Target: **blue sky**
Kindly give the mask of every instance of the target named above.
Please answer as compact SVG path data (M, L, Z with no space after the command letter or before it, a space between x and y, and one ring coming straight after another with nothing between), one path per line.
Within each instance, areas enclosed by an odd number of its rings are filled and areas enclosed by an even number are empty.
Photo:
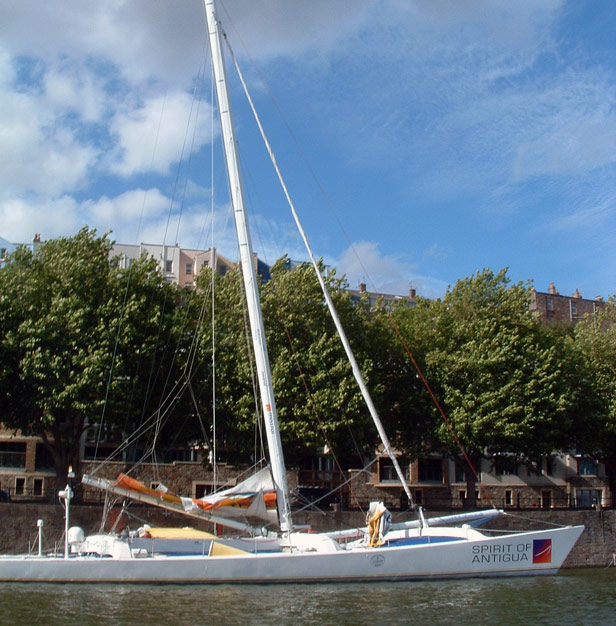
M609 0L221 0L219 14L241 64L316 254L347 275L351 288L362 282L379 291L405 294L410 287L429 297L442 296L448 285L479 270L508 268L511 280L531 281L543 292L552 280L565 296L578 288L587 298L616 294L616 2ZM236 258L219 150L210 146L219 133L211 121L209 73L199 79L206 41L201 0L53 0L0 0L0 236L15 243L72 234L86 223L122 243L163 243L207 247L213 242L228 258ZM285 253L296 259L306 258L280 191L276 187L236 80L231 86L255 250L268 263ZM212 221L212 186L217 210Z

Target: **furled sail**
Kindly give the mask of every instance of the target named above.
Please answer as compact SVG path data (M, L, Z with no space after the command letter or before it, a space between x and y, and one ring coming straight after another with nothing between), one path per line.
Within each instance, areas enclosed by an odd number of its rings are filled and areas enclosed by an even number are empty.
M116 480L112 481L85 475L82 480L84 484L119 495L195 517L207 519L215 523L239 529L249 529L251 525L267 523L268 526L277 523L276 494L269 468L264 468L233 487L199 498L184 497L170 491L162 485L156 488L152 488L125 474L120 474Z
M276 494L269 469L265 468L231 488L198 499L190 498L182 498L182 503L186 511L190 512L196 508L206 511L217 510L217 514L233 517L245 517L269 520L268 511L276 511Z

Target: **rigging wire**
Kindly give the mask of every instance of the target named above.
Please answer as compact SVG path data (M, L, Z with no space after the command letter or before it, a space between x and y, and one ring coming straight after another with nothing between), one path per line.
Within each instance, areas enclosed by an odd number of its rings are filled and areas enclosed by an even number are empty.
M302 380L308 396L314 415L319 423L320 428L327 445L333 453L334 448L329 441L327 435L324 425L318 417L312 398L312 393L303 372L301 372ZM279 317L279 322L283 325L289 341L289 344L298 368L301 370L301 366L298 355L293 346L289 330L285 325L283 320ZM347 422L346 426L358 457L362 458L363 455L358 446L351 428ZM244 181L249 182L253 180L249 171L246 171L246 164L241 159L241 154L239 154ZM267 249L261 238L261 232L258 221L253 220L253 224L263 251ZM333 454L335 463L341 473L343 471L337 458ZM245 188L245 195L247 192L250 202L250 186ZM272 230L271 241L278 241L278 237L274 235ZM325 366L324 370L327 377L331 380L328 369ZM235 64L241 81L242 80L241 73ZM266 219L265 222L271 228L271 222ZM278 257L281 258L284 253L279 251ZM261 439L261 446L263 450L263 442ZM226 41L228 47L230 48L228 41ZM233 50L230 51L233 58ZM250 102L250 97L248 94L248 99ZM239 145L239 140L236 139ZM245 84L244 89L246 90Z
M290 348L303 381L304 387L307 393L309 403L312 409L313 414L318 423L324 439L334 458L334 462L340 472L343 473L342 467L334 452L335 448L328 439L324 423L319 418L314 405L313 397L313 393L309 386L305 372L303 371L299 355L294 347L290 330L282 318L278 316L278 320L287 336ZM347 421L346 427L354 448L359 458L363 458L363 454L358 445L353 432ZM259 222L255 221L253 225L259 241L263 250L267 249L261 238L261 230L259 227ZM250 171L245 171L246 164L241 162L243 173L243 180L250 183L253 179L250 175ZM333 384L329 370L321 357L321 362L323 366L320 371L325 373L328 380ZM270 227L270 238L273 242L278 240L274 233L269 220L265 218L265 224ZM276 292L275 281L271 280L268 284L269 288L275 293ZM247 186L245 189L245 194L250 199L251 195L250 191L251 187ZM278 258L282 258L284 254L279 248L278 253ZM266 262L272 264L266 257Z
M376 289L360 257L350 239L340 219L334 210L327 194L293 132L283 116L279 107L260 71L250 55L246 52L254 70L260 79L265 91L274 105L279 115L313 179L351 249L368 279L374 292ZM480 491L492 506L494 506L489 494L482 484L478 473L461 443L437 398L403 337L390 312L388 312L389 319L395 332L403 346L418 374L425 388L435 405L438 412L454 438L468 466L475 477ZM229 43L225 35L225 41L245 91L246 95L255 117L257 116L239 67ZM271 156L274 167L277 168L273 154ZM241 41L241 37L235 29L235 33ZM409 501L414 501L408 492ZM233 25L233 21L229 20L229 24ZM257 119L257 125L261 123Z
M333 320L352 367L353 373L372 416L384 447L394 466L409 502L414 504L414 500L394 451L383 428L358 366L336 312L333 302L324 282L317 263L307 239L281 173L277 165L275 157L264 131L236 59L225 37L228 48L252 111L273 165L299 231L316 273Z
M369 468L379 459L375 457L367 464L361 469L356 472L335 489L324 495L310 502L303 507L295 511L295 513L299 513L314 506L319 502L330 496L333 493L349 484L353 481L359 476L365 473L370 474Z
M115 366L120 335L123 326L125 310L128 298L133 268L130 266L119 320L104 401L95 444L95 458L97 457L104 423ZM176 194L180 170L187 141L188 131L191 119L198 117L200 98L197 107L197 112L193 116L193 110L197 92L197 85L201 81L197 81L195 85L180 161L177 170L173 194L168 213L167 225L165 229L165 240L173 207L173 202ZM151 397L158 375L154 375L155 362L153 358L150 369L141 418L141 423L143 423L145 409ZM159 136L166 103L166 95L160 112L151 159L152 164L157 150ZM143 198L138 232L140 232L145 210L147 191ZM204 45L204 53L202 57L199 73L201 75L206 62L208 46ZM165 300L159 324L159 330L154 348L160 344L160 332L162 325L165 304ZM183 207L186 192L190 162L189 158L187 169L186 180L183 191L182 200ZM134 379L131 395L131 402L137 383L137 375ZM191 148L194 144L197 125L195 120ZM101 468L102 463L94 468L93 474L97 473ZM152 448L155 457L154 445L158 435L155 434ZM127 409L126 420L130 411L130 400ZM181 218L181 210L178 222L178 230ZM141 353L138 359L138 368L141 358Z
M98 455L98 451L105 420L107 406L114 373L120 334L122 328L129 290L131 276L133 270L132 265L129 265L128 276L118 324L114 346L102 409L97 430L95 445L95 459ZM161 108L150 160L150 173L153 169L154 157L156 155L164 111L166 103L167 94L165 94ZM142 227L149 185L146 185L146 190L143 195L137 230L138 238ZM93 473L99 470L97 467Z

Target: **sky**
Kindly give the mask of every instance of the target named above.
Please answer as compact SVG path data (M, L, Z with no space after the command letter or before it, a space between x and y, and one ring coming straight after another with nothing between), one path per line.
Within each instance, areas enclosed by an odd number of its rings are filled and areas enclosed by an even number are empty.
M363 282L373 291L441 297L454 282L487 268L497 271L507 266L511 281L532 281L538 291L546 291L551 281L564 296L579 290L585 299L616 294L616 1L606 0L219 0L219 16L245 77L316 256L346 276L351 289ZM86 224L120 243L164 243L189 248L216 248L231 260L238 259L213 106L202 0L0 0L0 236L15 243L73 235ZM287 253L294 261L307 259L283 195L276 184L239 83L229 78L254 250L268 264Z

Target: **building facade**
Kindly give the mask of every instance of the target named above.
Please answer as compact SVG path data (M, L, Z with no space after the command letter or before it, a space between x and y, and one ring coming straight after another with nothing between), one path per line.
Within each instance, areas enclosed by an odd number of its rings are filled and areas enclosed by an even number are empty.
M604 465L594 459L572 454L559 454L543 459L540 467L531 469L500 458L482 460L475 494L478 506L516 510L613 508ZM368 472L359 469L337 470L329 456L313 460L312 467L289 472L290 487L303 500L320 500L322 506L335 503L346 509L365 509L371 501L380 500L393 510L406 510L409 504L389 457L381 454ZM0 499L17 502L54 500L55 473L51 459L40 439L3 431L0 435ZM177 450L176 459L166 458L159 464L140 463L132 476L153 489L162 483L175 493L198 498L209 493L218 486L235 484L239 470L225 465L217 468L217 478L204 459L204 451L196 449ZM465 473L456 462L438 455L428 455L411 462L401 456L399 460L415 502L431 510L463 509L467 503L467 486ZM84 441L81 465L84 473L91 473L111 449L99 450L95 456ZM104 463L104 471L100 476L112 479L134 465L123 460ZM97 502L102 495L88 487L81 493L85 502ZM340 488L332 497L327 497L328 492Z
M17 432L4 430L0 423L0 499L23 500L44 500L53 487L55 479L55 472L53 462L41 439L37 437L26 437Z
M204 268L212 268L222 276L237 265L219 254L215 247L205 250L182 248L177 245L147 244L142 243L138 245L126 244L114 244L111 253L112 257L117 257L119 266L124 269L128 269L134 261L144 256L154 258L157 262L162 273L167 281L182 286L194 286L197 277Z
M540 466L531 468L502 456L482 460L478 472L479 478L475 495L479 506L494 506L505 509L548 509L613 507L604 464L580 455L568 454L556 454L543 459ZM399 456L399 461L408 481L415 503L433 509L464 508L468 499L466 491L467 487L465 472L459 464L454 461L435 454L423 457L410 462ZM364 501L375 493L392 508L407 508L406 497L395 473L391 460L386 456L380 456L372 471L368 485L373 489L369 491L356 490L355 497Z
M549 286L547 292L537 292L533 286L531 293L531 301L530 308L538 314L545 324L573 323L587 315L592 315L605 306L603 299L600 295L592 299L583 298L578 289L570 296L561 295L552 281Z
M414 306L416 302L416 290L410 287L408 296L404 296L377 292L369 292L366 287L366 283L360 283L357 290L351 289L347 289L352 301L358 304L364 299L371 308L375 307L379 302L389 307L396 303L403 301L407 303L411 306Z
M572 454L561 454L544 459L541 467L532 472L525 466L508 463L506 458L482 461L478 469L480 478L477 494L480 501L488 495L492 503L503 508L612 507L604 465L595 460ZM9 497L13 500L46 499L55 482L55 473L51 456L40 439L4 430L0 428L0 498ZM363 470L350 470L345 473L336 470L325 458L298 473L297 484L308 492L317 493L345 483L359 471L364 476L352 481L353 487L345 490L344 503L348 506L363 505L370 500L383 499L392 507L406 507L404 492L398 482L389 458L380 456L367 479ZM193 286L200 272L207 266L222 275L237 265L218 253L216 249L200 250L155 244L114 244L112 254L122 268L128 268L136 259L146 256L155 258L167 281L189 287ZM421 458L411 462L400 459L416 502L432 508L462 508L467 500L465 473L452 461L435 455ZM586 299L577 291L571 296L562 296L552 282L546 292L531 291L531 307L545 323L574 323L587 314L593 314L605 306L602 298ZM168 461L170 482L176 476L193 475L190 491L200 492L209 481L201 458L196 458L193 451L178 451L178 458ZM383 301L388 307L402 300L414 306L416 291L411 288L407 296L368 292L364 283L356 290L348 290L352 301L359 302L367 300L371 307ZM18 246L0 238L0 262ZM254 256L255 267L263 280L269 280L269 268ZM85 464L97 463L84 440L82 459ZM41 238L36 234L31 245L34 251ZM179 472L180 465L186 469Z

